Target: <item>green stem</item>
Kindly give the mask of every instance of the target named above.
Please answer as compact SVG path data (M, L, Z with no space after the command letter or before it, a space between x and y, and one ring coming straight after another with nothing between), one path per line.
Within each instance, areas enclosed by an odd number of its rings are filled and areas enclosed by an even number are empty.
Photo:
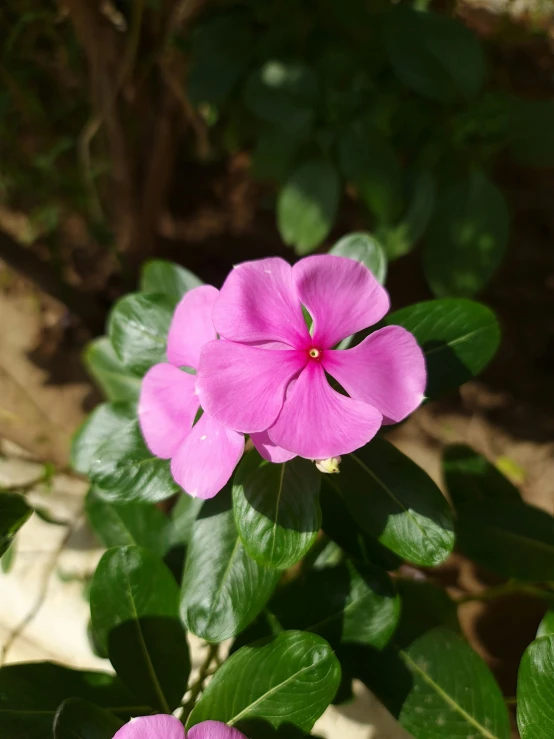
M526 594L548 600L553 596L549 592L535 585L514 581L510 581L506 583L491 587L479 593L473 593L462 596L455 601L458 605L470 602L484 602L507 595L516 594Z
M203 689L205 681L210 674L210 669L212 662L218 657L218 644L210 644L208 648L208 652L203 664L201 665L198 677L194 684L191 686L189 700L183 705L183 712L181 718L182 723L185 724L189 716L192 711L197 700Z

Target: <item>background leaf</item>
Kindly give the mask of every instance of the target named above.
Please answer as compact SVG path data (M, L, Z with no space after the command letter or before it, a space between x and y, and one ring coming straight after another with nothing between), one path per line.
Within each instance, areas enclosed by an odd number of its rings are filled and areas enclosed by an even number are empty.
M136 409L133 403L105 403L97 406L74 434L71 447L71 464L74 470L84 475L88 475L95 458L96 453L106 440L113 441L121 430L136 418Z
M139 396L141 381L140 377L126 369L116 354L108 337L104 336L89 342L83 354L83 361L88 371L105 395L109 401L137 402Z
M554 635L554 610L551 609L546 612L539 625L537 632L537 638L544 636Z
M190 663L186 636L178 617L179 594L177 585L170 572L161 560L146 550L136 546L127 546L108 550L102 557L92 581L90 596L92 624L97 638L106 649L116 672L133 691L149 704L169 714L180 702L185 692L190 668Z
M205 502L194 525L192 537L188 549L181 596L181 616L188 629L197 636L211 642L219 642L236 635L252 621L270 597L279 579L279 571L266 568L250 558L241 542L234 520L230 492L226 488L213 499Z
M72 670L61 665L45 662L36 662L4 666L0 670L0 734L7 739L43 739L47 736L51 736L53 720L59 705L68 698L81 698L93 702L119 716L125 722L131 717L151 712L151 708L132 696L118 678L113 675L100 672Z
M319 504L320 475L312 462L298 457L284 464L273 464L265 461L254 448L243 457L234 476L233 489L233 503L236 526L243 545L250 556L261 564L272 568L285 569L293 565L304 556L315 540L321 524L321 515Z
M554 636L550 635L537 639L527 649L522 658L518 674L517 697L517 722L520 733L522 739L550 739L554 732L554 705L552 698L554 691Z
M400 325L413 333L425 354L428 376L425 394L427 398L432 399L457 387L481 372L495 354L500 341L500 333L498 323L494 314L490 309L479 303L464 299L442 299L418 303L390 314L384 320L386 325Z
M518 100L513 107L509 130L509 148L514 158L522 165L542 168L554 166L554 100Z
M277 207L278 226L281 236L286 244L294 247L297 253L301 255L306 254L314 250L328 234L334 224L340 196L340 183L338 174L331 164L322 159L306 162L293 172L280 191Z
M108 711L107 711L79 698L71 698L64 701L59 708L56 714L53 726L54 739L113 739L114 734L124 723Z
M484 74L484 62L481 47L476 37L461 23L442 15L431 12L421 12L403 6L390 11L385 18L384 33L385 48L390 62L399 80L405 85L416 92L439 102L448 103L476 94L482 86Z
M380 244L371 234L362 232L355 232L343 237L329 250L330 254L346 257L363 263L373 274L379 283L383 285L385 283L387 271L387 258Z
M95 460L90 471L90 478L95 487L97 495L106 501L119 503L138 502L156 502L170 497L181 490L172 477L168 460L163 460L151 454L145 444L137 422L131 422L120 430L116 445L110 438L98 449Z
M428 229L423 256L425 276L435 295L470 297L486 285L497 270L504 256L509 237L509 212L503 196L496 186L480 172L474 170L466 180L445 188L439 196L434 216Z
M203 284L201 280L191 272L183 267L167 260L156 259L147 261L142 268L140 283L140 290L147 293L156 293L165 295L175 307L185 293Z
M17 532L31 516L33 511L28 505L22 495L16 493L0 492L0 558L6 552L12 543Z
M330 646L320 636L297 631L283 632L269 642L244 647L236 652L220 667L193 710L187 725L192 726L206 719L218 720L240 728L249 720L259 718L264 719L277 729L281 724L289 723L308 732L335 695L340 679L340 666Z
M453 523L449 505L437 486L423 470L388 442L377 438L361 449L343 459L340 473L328 483L339 492L352 516L365 531L402 558L423 566L436 566L448 557L454 545Z
M166 342L173 311L173 303L167 296L160 294L135 293L126 296L117 302L108 318L108 334L117 355L126 369L141 376L154 364L166 361Z

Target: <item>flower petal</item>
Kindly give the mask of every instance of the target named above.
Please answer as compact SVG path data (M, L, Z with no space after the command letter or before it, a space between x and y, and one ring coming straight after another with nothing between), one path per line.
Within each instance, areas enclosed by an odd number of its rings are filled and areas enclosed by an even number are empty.
M389 326L374 332L358 345L351 349L326 351L323 356L323 365L326 371L336 379L352 398L368 403L376 408L388 419L394 422L399 422L405 418L419 406L423 399L426 381L426 372L424 356L413 335L402 327L396 326Z
M185 739L185 732L183 724L176 718L170 715L156 715L152 716L139 717L132 719L117 731L113 739Z
M293 280L300 299L313 318L313 345L319 348L331 348L343 339L379 321L389 310L389 297L385 289L380 285L367 267L359 262L343 257L331 255L316 255L300 260L293 268Z
M322 366L319 362L310 362L302 372L287 395L281 412L275 424L268 429L269 436L275 444L295 452L302 457L319 460L342 455L353 451L366 444L379 430L382 420L381 413L371 406L338 393L329 385Z
M215 305L213 315L215 328L220 335L227 339L238 342L281 341L296 348L306 348L310 341L309 332L304 320L300 302L293 286L291 266L281 258L269 258L240 264L232 270L221 289L220 295Z
M192 727L187 733L187 739L247 739L243 733L218 721L206 721Z
M284 351L263 349L229 341L213 341L204 347L201 354L196 385L202 407L214 419L228 428L247 433L264 431L275 421L282 407L286 388L290 381L303 367L307 361L307 353L293 350Z
M174 479L191 496L206 499L214 497L224 486L231 476L243 453L245 441L243 435L225 428L204 413L172 457L171 468Z
M217 337L212 320L213 307L219 295L219 291L211 285L204 285L187 292L175 309L168 335L167 350L168 361L177 367L185 366L197 369L201 349L203 345Z
M195 392L195 377L169 364L162 363L153 366L143 378L138 406L138 416L142 433L149 449L157 456L165 459L170 458L189 432L192 427L200 403Z
M251 439L256 449L263 458L274 463L282 463L290 460L298 455L295 454L275 445L269 437L267 431L251 434Z

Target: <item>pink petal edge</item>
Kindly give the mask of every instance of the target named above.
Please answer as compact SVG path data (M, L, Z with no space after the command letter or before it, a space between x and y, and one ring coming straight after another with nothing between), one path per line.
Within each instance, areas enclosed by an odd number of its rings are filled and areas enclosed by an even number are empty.
M273 463L281 463L289 461L297 456L296 454L274 444L269 437L267 431L255 433L250 435L250 437L255 447L261 456L266 460Z
M112 739L185 739L185 731L182 723L176 718L170 715L156 715L134 718L132 719L117 731Z
M195 393L195 377L169 364L160 363L151 367L143 378L138 406L138 416L141 430L150 451L160 458L169 459L191 430L199 406L199 400Z
M292 269L294 283L300 300L313 318L313 345L321 349L330 349L343 339L378 322L389 310L390 303L387 291L380 285L367 267L361 263L347 258L334 255L314 255L300 260Z
M312 361L304 369L287 395L281 412L274 425L268 429L269 438L277 445L294 452L300 456L310 459L324 459L349 453L363 446L373 438L381 426L382 416L379 411L371 406L338 393L329 385L322 366L319 362Z
M201 348L204 344L217 338L212 319L213 307L219 295L219 291L211 285L204 285L187 292L176 307L169 330L167 345L167 356L170 363L178 367L187 366L197 370Z
M236 729L218 721L206 721L193 726L187 733L187 739L248 739L244 734Z

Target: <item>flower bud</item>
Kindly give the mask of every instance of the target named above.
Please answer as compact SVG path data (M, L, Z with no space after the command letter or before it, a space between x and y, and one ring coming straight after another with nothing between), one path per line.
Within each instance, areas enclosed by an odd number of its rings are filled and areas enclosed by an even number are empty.
M314 460L317 468L319 470L323 473L331 474L335 474L339 473L339 466L341 462L341 456L333 457L321 460Z

